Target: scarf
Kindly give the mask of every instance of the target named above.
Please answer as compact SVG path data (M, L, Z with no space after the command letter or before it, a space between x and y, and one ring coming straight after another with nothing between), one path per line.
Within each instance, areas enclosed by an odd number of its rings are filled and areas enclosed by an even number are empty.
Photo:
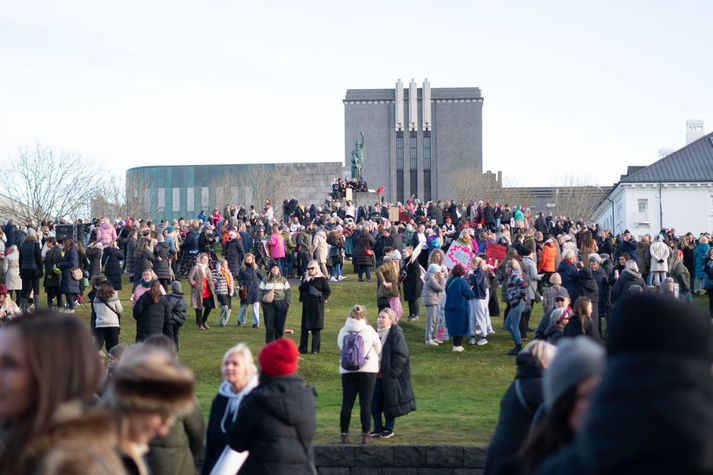
M150 288L152 283L153 283L153 280L147 282L142 279L141 281L141 285L145 288Z
M245 386L237 394L233 391L232 386L229 382L224 381L219 388L218 393L228 399L225 411L220 424L221 433L226 434L236 419L240 403L244 397L254 389L258 384L258 377L254 375L250 378ZM226 427L226 421L230 423Z
M384 328L379 328L381 327L377 328L377 333L380 339L382 347L382 349L385 342L385 341L391 328L392 327Z
M233 280L230 271L225 269L221 266L219 270L222 275L226 281L226 283L228 291L228 295L232 295L233 291Z

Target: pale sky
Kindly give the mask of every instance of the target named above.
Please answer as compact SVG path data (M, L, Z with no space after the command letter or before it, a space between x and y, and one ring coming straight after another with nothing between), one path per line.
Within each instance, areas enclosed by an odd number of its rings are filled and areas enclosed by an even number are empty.
M239 163L342 160L344 155L344 95L348 88L392 88L397 79L422 81L428 76L433 88L479 86L485 98L483 110L484 169L502 170L507 183L530 186L555 184L570 174L591 184L612 184L628 165L648 165L658 158L658 149L685 146L685 120L694 118L706 120L706 133L713 128L712 1L457 1L280 1L246 2L215 0L79 0L49 1L3 0L0 4L0 160L15 155L17 148L38 142L95 159L117 174L132 166L207 163Z

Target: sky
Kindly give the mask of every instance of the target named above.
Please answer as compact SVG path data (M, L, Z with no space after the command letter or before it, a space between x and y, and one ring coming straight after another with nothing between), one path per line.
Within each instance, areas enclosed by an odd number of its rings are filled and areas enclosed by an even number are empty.
M338 161L344 158L344 94L350 88L393 88L397 79L422 81L427 77L433 87L480 87L483 95L483 169L502 170L505 183L520 186L544 186L568 183L610 185L631 165L647 165L658 159L658 149L684 147L686 119L704 119L706 133L713 129L713 63L711 59L713 2L705 0L657 1L448 1L284 1L242 2L222 0L77 0L51 1L3 0L0 6L0 163L17 155L17 150L37 143L85 157L120 175L133 166L208 163L240 163Z

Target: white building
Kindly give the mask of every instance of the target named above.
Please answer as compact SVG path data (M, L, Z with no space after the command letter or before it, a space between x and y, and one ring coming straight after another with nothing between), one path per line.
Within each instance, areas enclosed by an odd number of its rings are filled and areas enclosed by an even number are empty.
M702 231L713 231L713 133L702 136L646 167L631 167L597 208L591 218L603 228L612 230L616 235L628 229L633 235L655 234L664 228L674 228L679 235L690 231L697 235Z

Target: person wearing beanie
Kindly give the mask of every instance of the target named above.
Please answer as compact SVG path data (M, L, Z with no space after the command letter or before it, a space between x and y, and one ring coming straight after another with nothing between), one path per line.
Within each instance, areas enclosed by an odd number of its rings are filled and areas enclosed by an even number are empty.
M178 363L167 351L140 344L126 351L113 371L113 379L102 400L104 406L113 411L118 422L119 441L118 449L128 473L149 474L144 457L148 449L148 443L155 437L168 435L176 417L184 415L193 410L195 402L193 394L195 378L192 372Z
M316 431L316 409L314 388L305 385L301 377L295 374L298 366L299 353L294 341L287 339L279 339L264 346L259 356L260 374L258 386L244 397L239 407L236 420L226 436L231 449L241 452L248 450L249 454L240 472L261 475L289 475L315 473L312 440Z
M176 346L177 352L179 348L179 328L185 323L187 315L187 306L185 301L181 283L178 279L171 283L171 293L166 296L170 307L170 316L164 326L164 334L173 340Z
M605 353L603 348L588 338L580 337L563 339L557 347L557 353L543 374L542 383L543 402L533 419L533 427L527 440L518 455L518 464L523 473L534 473L545 459L572 442L580 428L590 406L589 399L599 383L604 366Z
M601 382L591 402L591 407L584 424L573 444L545 461L537 473L548 474L592 474L611 475L623 473L652 474L684 474L700 475L713 473L713 405L713 378L710 373L713 363L713 328L707 315L694 305L677 301L669 296L653 294L641 294L628 297L615 307L609 319L609 337L607 341L607 361Z

